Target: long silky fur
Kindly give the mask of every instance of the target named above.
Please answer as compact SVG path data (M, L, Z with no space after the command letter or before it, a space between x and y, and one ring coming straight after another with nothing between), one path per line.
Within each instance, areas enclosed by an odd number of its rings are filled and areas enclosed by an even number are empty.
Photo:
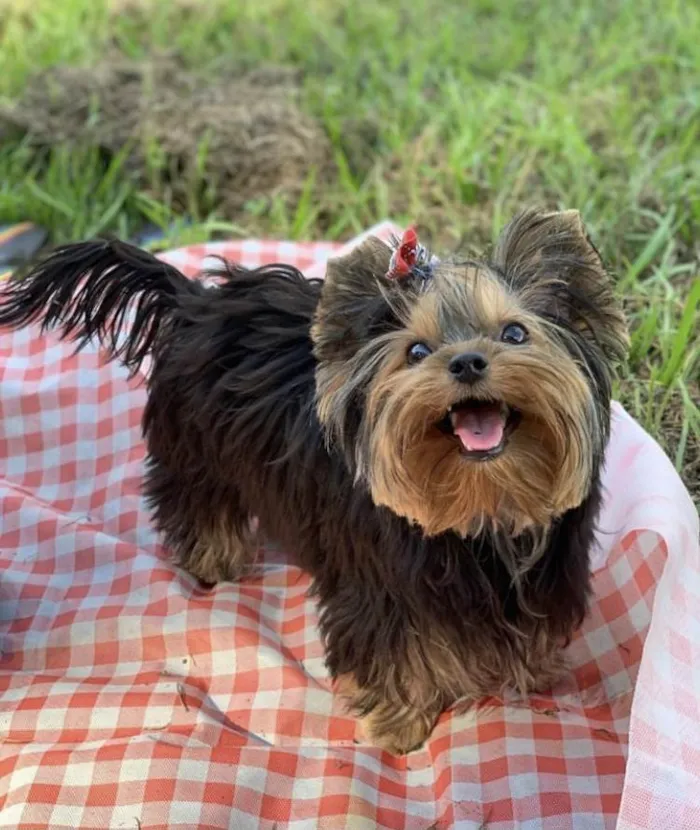
M148 453L144 487L157 525L180 564L207 581L240 576L256 552L248 518L257 516L264 536L282 543L312 576L329 671L349 692L354 710L369 717L366 728L384 746L401 753L424 740L442 708L461 698L473 699L511 685L524 691L556 674L555 644L568 638L585 614L589 589L588 557L600 501L599 473L595 469L586 501L555 521L534 564L514 582L510 560L525 560L532 552L532 535L505 540L493 531L466 540L451 532L431 537L386 508L375 506L363 481L356 482L340 449L328 444L315 407L317 360L310 336L323 286L287 266L269 266L252 271L230 265L220 286L204 289L149 255L123 244L98 242L64 247L0 296L0 325L19 326L34 321L62 327L63 334L84 343L95 336L134 372L148 352L154 357L143 424ZM374 323L374 311L349 322L360 340Z
M78 350L95 337L107 351L111 358L121 360L132 373L137 371L146 355L152 351L160 327L164 320L177 306L179 297L196 295L205 290L172 267L136 247L120 241L91 241L57 248L28 274L12 280L0 297L0 326L18 327L40 320L42 331L59 326L63 338L76 340Z

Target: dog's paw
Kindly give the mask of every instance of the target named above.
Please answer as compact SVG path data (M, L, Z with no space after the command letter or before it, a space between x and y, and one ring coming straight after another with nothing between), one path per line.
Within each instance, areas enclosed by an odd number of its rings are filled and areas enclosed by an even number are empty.
M554 687L561 683L564 678L571 673L571 663L566 653L561 650L554 650L546 656L536 668L532 681L527 689L527 693L533 693L540 694L549 692Z
M224 562L219 562L203 557L202 559L179 564L200 582L206 586L214 586L222 582L235 582L239 580L243 574L234 563Z
M367 714L359 715L359 721L365 741L395 755L404 755L421 748L429 737L441 710L439 706L434 705L423 708L413 707L398 699L393 700L384 698L373 689L359 687L352 674L343 674L334 680L334 690L345 699L350 711L357 715L371 707Z
M223 582L235 582L244 577L256 560L259 549L257 529L252 522L242 528L231 529L223 525L214 532L209 530L201 532L196 542L192 548L176 556L179 565L202 583L213 585Z
M404 755L422 748L432 731L433 724L421 714L407 713L404 719L398 720L392 718L390 723L383 723L380 717L373 712L360 720L364 735L369 743L395 755Z

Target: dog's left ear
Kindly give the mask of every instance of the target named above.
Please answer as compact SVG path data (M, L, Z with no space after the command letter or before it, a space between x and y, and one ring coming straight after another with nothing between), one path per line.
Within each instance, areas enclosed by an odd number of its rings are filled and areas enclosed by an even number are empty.
M329 260L325 279L312 330L316 358L323 362L343 361L354 354L365 343L390 323L393 317L387 293L392 287L386 276L391 261L392 251L388 246L376 237L369 237L346 255Z
M527 210L515 217L504 230L497 244L494 256L495 265L503 272L508 283L534 311L596 343L609 359L623 359L628 349L628 333L621 307L615 295L612 282L604 267L600 255L589 238L579 212L575 210L549 213Z

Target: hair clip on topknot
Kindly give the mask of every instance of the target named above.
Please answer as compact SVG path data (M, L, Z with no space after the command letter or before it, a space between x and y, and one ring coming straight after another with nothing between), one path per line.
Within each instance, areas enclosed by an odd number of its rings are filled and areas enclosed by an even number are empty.
M405 230L401 238L394 240L395 249L392 255L386 277L392 280L401 280L411 275L417 275L425 280L430 278L432 269L437 262L437 258L429 254L426 248L419 243L415 228L411 226Z

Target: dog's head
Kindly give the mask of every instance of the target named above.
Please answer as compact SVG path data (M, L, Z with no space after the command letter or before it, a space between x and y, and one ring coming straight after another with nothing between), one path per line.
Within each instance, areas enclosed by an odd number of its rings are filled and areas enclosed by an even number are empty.
M530 527L547 527L553 519L584 501L600 465L608 435L612 364L626 353L627 329L608 277L576 211L544 214L528 210L514 219L504 231L490 262L435 262L422 257L422 265L396 278L391 248L372 237L347 255L330 262L312 333L317 361L317 412L330 442L339 445L356 477L366 483L375 502L420 525L428 536L450 530L467 535L488 524L513 534Z

